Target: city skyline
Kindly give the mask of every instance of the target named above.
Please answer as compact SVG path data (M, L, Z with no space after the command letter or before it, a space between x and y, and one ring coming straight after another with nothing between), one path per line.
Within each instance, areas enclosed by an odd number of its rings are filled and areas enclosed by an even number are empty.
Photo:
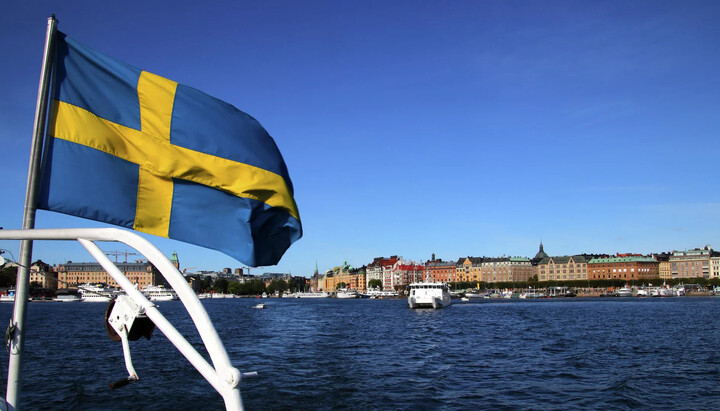
M46 20L55 12L61 31L94 49L221 98L256 118L273 136L287 163L305 233L277 265L252 270L310 275L318 264L321 272L343 261L366 262L389 251L411 259L476 255L529 255L542 241L553 256L586 253L652 253L718 245L720 194L711 188L718 175L720 83L717 78L720 4L709 1L661 4L652 1L587 3L570 1L421 3L405 1L359 3L311 2L222 2L203 8L189 2L128 3L99 6L90 2L45 2L6 5L0 40L13 62L0 67L5 99L0 104L0 142L3 147L3 201L0 205L0 226L9 229L21 226L30 141ZM217 251L145 235L167 255L177 252L184 266L216 270L243 265ZM33 260L58 263L91 259L79 245L36 242ZM37 228L102 227L107 225L54 213L38 212ZM17 254L17 242L1 241L0 247ZM125 251L122 247L103 245L105 251Z

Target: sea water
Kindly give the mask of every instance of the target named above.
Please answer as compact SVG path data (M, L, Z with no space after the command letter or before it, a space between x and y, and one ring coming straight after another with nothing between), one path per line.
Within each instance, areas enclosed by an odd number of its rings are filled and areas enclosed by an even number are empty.
M202 300L237 368L242 372L257 371L261 377L240 384L246 409L445 409L718 409L720 405L720 297L680 297L663 299L611 298L606 299L504 300L457 301L445 310L409 310L404 300L264 299L266 310L251 309L257 299ZM21 406L30 409L132 409L136 410L222 409L223 400L158 330L150 340L131 341L133 364L141 380L116 390L109 390L109 383L126 377L121 344L108 339L103 323L105 303L29 303L28 322ZM204 354L198 335L179 301L157 303L164 315ZM12 303L0 305L0 320L7 324L12 313ZM1 362L3 378L7 376L7 354Z

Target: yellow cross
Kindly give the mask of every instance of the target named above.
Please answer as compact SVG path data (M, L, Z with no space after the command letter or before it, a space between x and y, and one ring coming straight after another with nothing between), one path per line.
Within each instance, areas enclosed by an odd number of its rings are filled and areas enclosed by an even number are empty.
M137 130L104 119L82 108L63 102L56 101L54 116L50 132L52 136L96 149L140 166L134 229L159 236L168 237L173 194L173 178L194 182L218 189L236 196L253 199L285 210L299 221L299 214L294 200L283 177L272 172L257 167L170 144L171 119L177 83L159 76L143 71L140 76L137 87L140 109L141 129Z

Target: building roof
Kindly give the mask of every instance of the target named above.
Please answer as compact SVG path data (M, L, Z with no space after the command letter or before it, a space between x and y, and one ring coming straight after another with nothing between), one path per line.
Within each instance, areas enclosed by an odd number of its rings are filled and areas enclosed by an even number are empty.
M594 258L589 261L588 264L611 263L621 263L644 262L648 262L657 263L657 260L651 257L637 256L630 256L626 257L620 257L598 258Z
M560 256L546 257L541 260L537 265L542 265L549 264L551 260L555 264L568 264L572 258L573 263L586 263L590 260L583 255L574 255L572 256Z

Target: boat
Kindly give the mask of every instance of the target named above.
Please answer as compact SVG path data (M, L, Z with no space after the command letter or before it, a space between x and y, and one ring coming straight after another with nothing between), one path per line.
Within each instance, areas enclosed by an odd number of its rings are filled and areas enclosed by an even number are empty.
M88 283L78 286L78 292L80 295L81 302L108 302L117 296L117 290L113 288L109 288L102 284L93 284Z
M461 296L461 301L466 302L470 301L470 299L468 297L464 296L462 298Z
M487 295L487 293L470 292L466 292L468 293L465 293L465 297L473 299L474 298L485 298Z
M341 289L336 292L336 298L341 299L353 299L358 298L360 297L359 293L355 290L351 290Z
M263 303L259 303L251 307L251 308L256 309L265 309L266 307L267 306Z
M366 293L370 298L376 297L374 298L388 298L397 297L398 295L399 294L395 291L387 290L371 290Z
M71 290L60 290L57 294L53 301L60 302L80 302L81 298L80 294Z
M0 295L0 302L14 302L15 300L15 289L10 289L4 294Z
M430 283L425 282L421 283L413 283L409 285L409 289L408 304L410 309L421 308L429 308L438 309L449 306L452 302L448 287L446 283Z
M299 292L294 294L295 298L329 298L330 294L326 292Z
M615 294L619 297L631 297L633 296L633 292L631 288L627 287L623 287L615 291Z
M178 298L177 294L171 288L167 288L161 285L149 285L142 288L141 292L151 301L168 301L177 300Z
M574 297L576 296L575 292L567 287L563 286L556 286L554 287L550 287L548 290L548 295L550 298L567 297Z

